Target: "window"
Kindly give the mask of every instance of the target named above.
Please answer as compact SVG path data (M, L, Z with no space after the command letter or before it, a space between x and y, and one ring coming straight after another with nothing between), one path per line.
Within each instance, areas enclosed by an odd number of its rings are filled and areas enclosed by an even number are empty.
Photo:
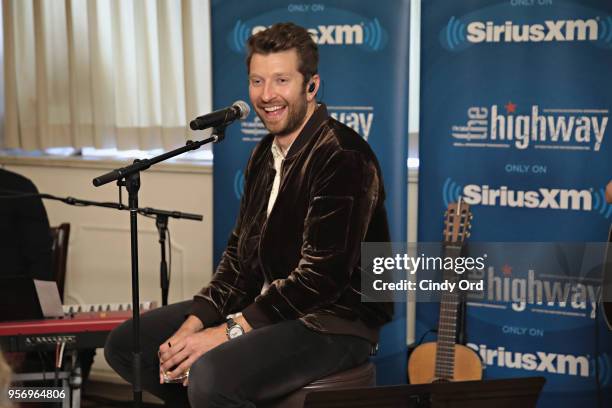
M189 119L211 110L210 6L208 0L168 0L161 2L134 0L111 1L107 0L9 0L3 2L3 33L8 43L4 53L4 66L7 80L3 87L6 95L4 136L0 138L1 147L21 151L58 151L52 148L71 148L63 152L93 152L92 148L103 152L146 151L152 153L181 146L190 138L195 138L188 126ZM199 151L201 157L210 158L212 153Z

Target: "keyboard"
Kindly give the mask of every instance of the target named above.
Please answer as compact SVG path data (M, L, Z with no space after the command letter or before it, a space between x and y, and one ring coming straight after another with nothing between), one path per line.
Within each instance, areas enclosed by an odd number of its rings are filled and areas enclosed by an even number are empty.
M65 343L65 349L87 349L104 347L107 335L116 327L132 317L131 306L129 309L126 303L114 303L116 304L84 305L71 305L65 306L66 316L62 318L32 320L0 323L0 345L5 352L35 351L54 350L57 344ZM156 302L141 302L140 311L144 313L157 306Z

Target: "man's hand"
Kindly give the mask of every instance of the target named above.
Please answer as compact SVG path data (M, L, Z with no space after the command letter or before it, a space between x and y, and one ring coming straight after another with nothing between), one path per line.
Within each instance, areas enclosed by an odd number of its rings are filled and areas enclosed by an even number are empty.
M183 374L203 354L228 340L227 335L227 327L225 323L215 327L202 330L203 326L200 320L194 316L190 316L176 333L163 344L159 347L160 371L160 384L164 383L163 374L165 372L167 378L175 378ZM234 319L243 328L246 333L253 329L243 316L239 316ZM188 377L182 384L186 386L188 383Z
M171 347L173 343L178 343L180 339L197 332L203 329L203 325L199 318L193 315L190 315L181 326L178 331L163 344L160 347L160 353L167 351L167 349Z
M612 204L612 180L607 184L606 191L606 198L607 202Z
M163 372L165 372L167 377L172 379L178 377L188 370L195 361L202 355L210 350L227 341L226 328L224 324L213 328L209 328L186 336L173 336L170 340L160 347L160 383L163 383Z
M203 329L203 325L199 318L193 315L190 315L175 334L168 339L159 347L158 354L161 363L163 360L162 355L167 356L170 349L175 345L183 344L185 338ZM163 383L163 376L160 363L160 383ZM170 353L172 356L174 353Z

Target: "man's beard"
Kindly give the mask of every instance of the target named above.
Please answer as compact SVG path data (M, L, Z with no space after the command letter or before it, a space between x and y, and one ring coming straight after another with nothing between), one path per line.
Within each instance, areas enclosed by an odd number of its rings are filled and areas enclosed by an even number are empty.
M305 98L304 98L294 105L287 104L287 123L283 128L276 132L271 132L273 135L282 137L287 135L299 128L302 124L306 115L308 107L307 102ZM265 126L267 121L265 121L263 115L257 114ZM306 94L304 92L302 95Z

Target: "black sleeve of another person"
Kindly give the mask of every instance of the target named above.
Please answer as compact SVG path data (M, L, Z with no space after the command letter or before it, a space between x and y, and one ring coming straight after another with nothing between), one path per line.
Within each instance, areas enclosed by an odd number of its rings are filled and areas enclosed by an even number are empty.
M34 198L25 201L22 208L23 224L21 239L23 252L23 256L25 260L28 274L34 278L46 280L55 280L54 274L52 268L52 245L49 222L45 208L40 198ZM30 182L33 192L38 193L38 189Z
M14 270L9 272L27 275L33 278L45 280L55 280L52 268L52 260L50 228L46 211L41 199L36 197L16 198L0 200L0 207L4 207L2 223L6 226L5 221L9 224L9 231L2 227L3 252L12 249L15 253L4 253L8 258L12 258ZM27 194L39 194L36 186L28 179L17 174L0 170L0 190L5 189L14 193L18 191ZM3 191L0 195L7 195Z

